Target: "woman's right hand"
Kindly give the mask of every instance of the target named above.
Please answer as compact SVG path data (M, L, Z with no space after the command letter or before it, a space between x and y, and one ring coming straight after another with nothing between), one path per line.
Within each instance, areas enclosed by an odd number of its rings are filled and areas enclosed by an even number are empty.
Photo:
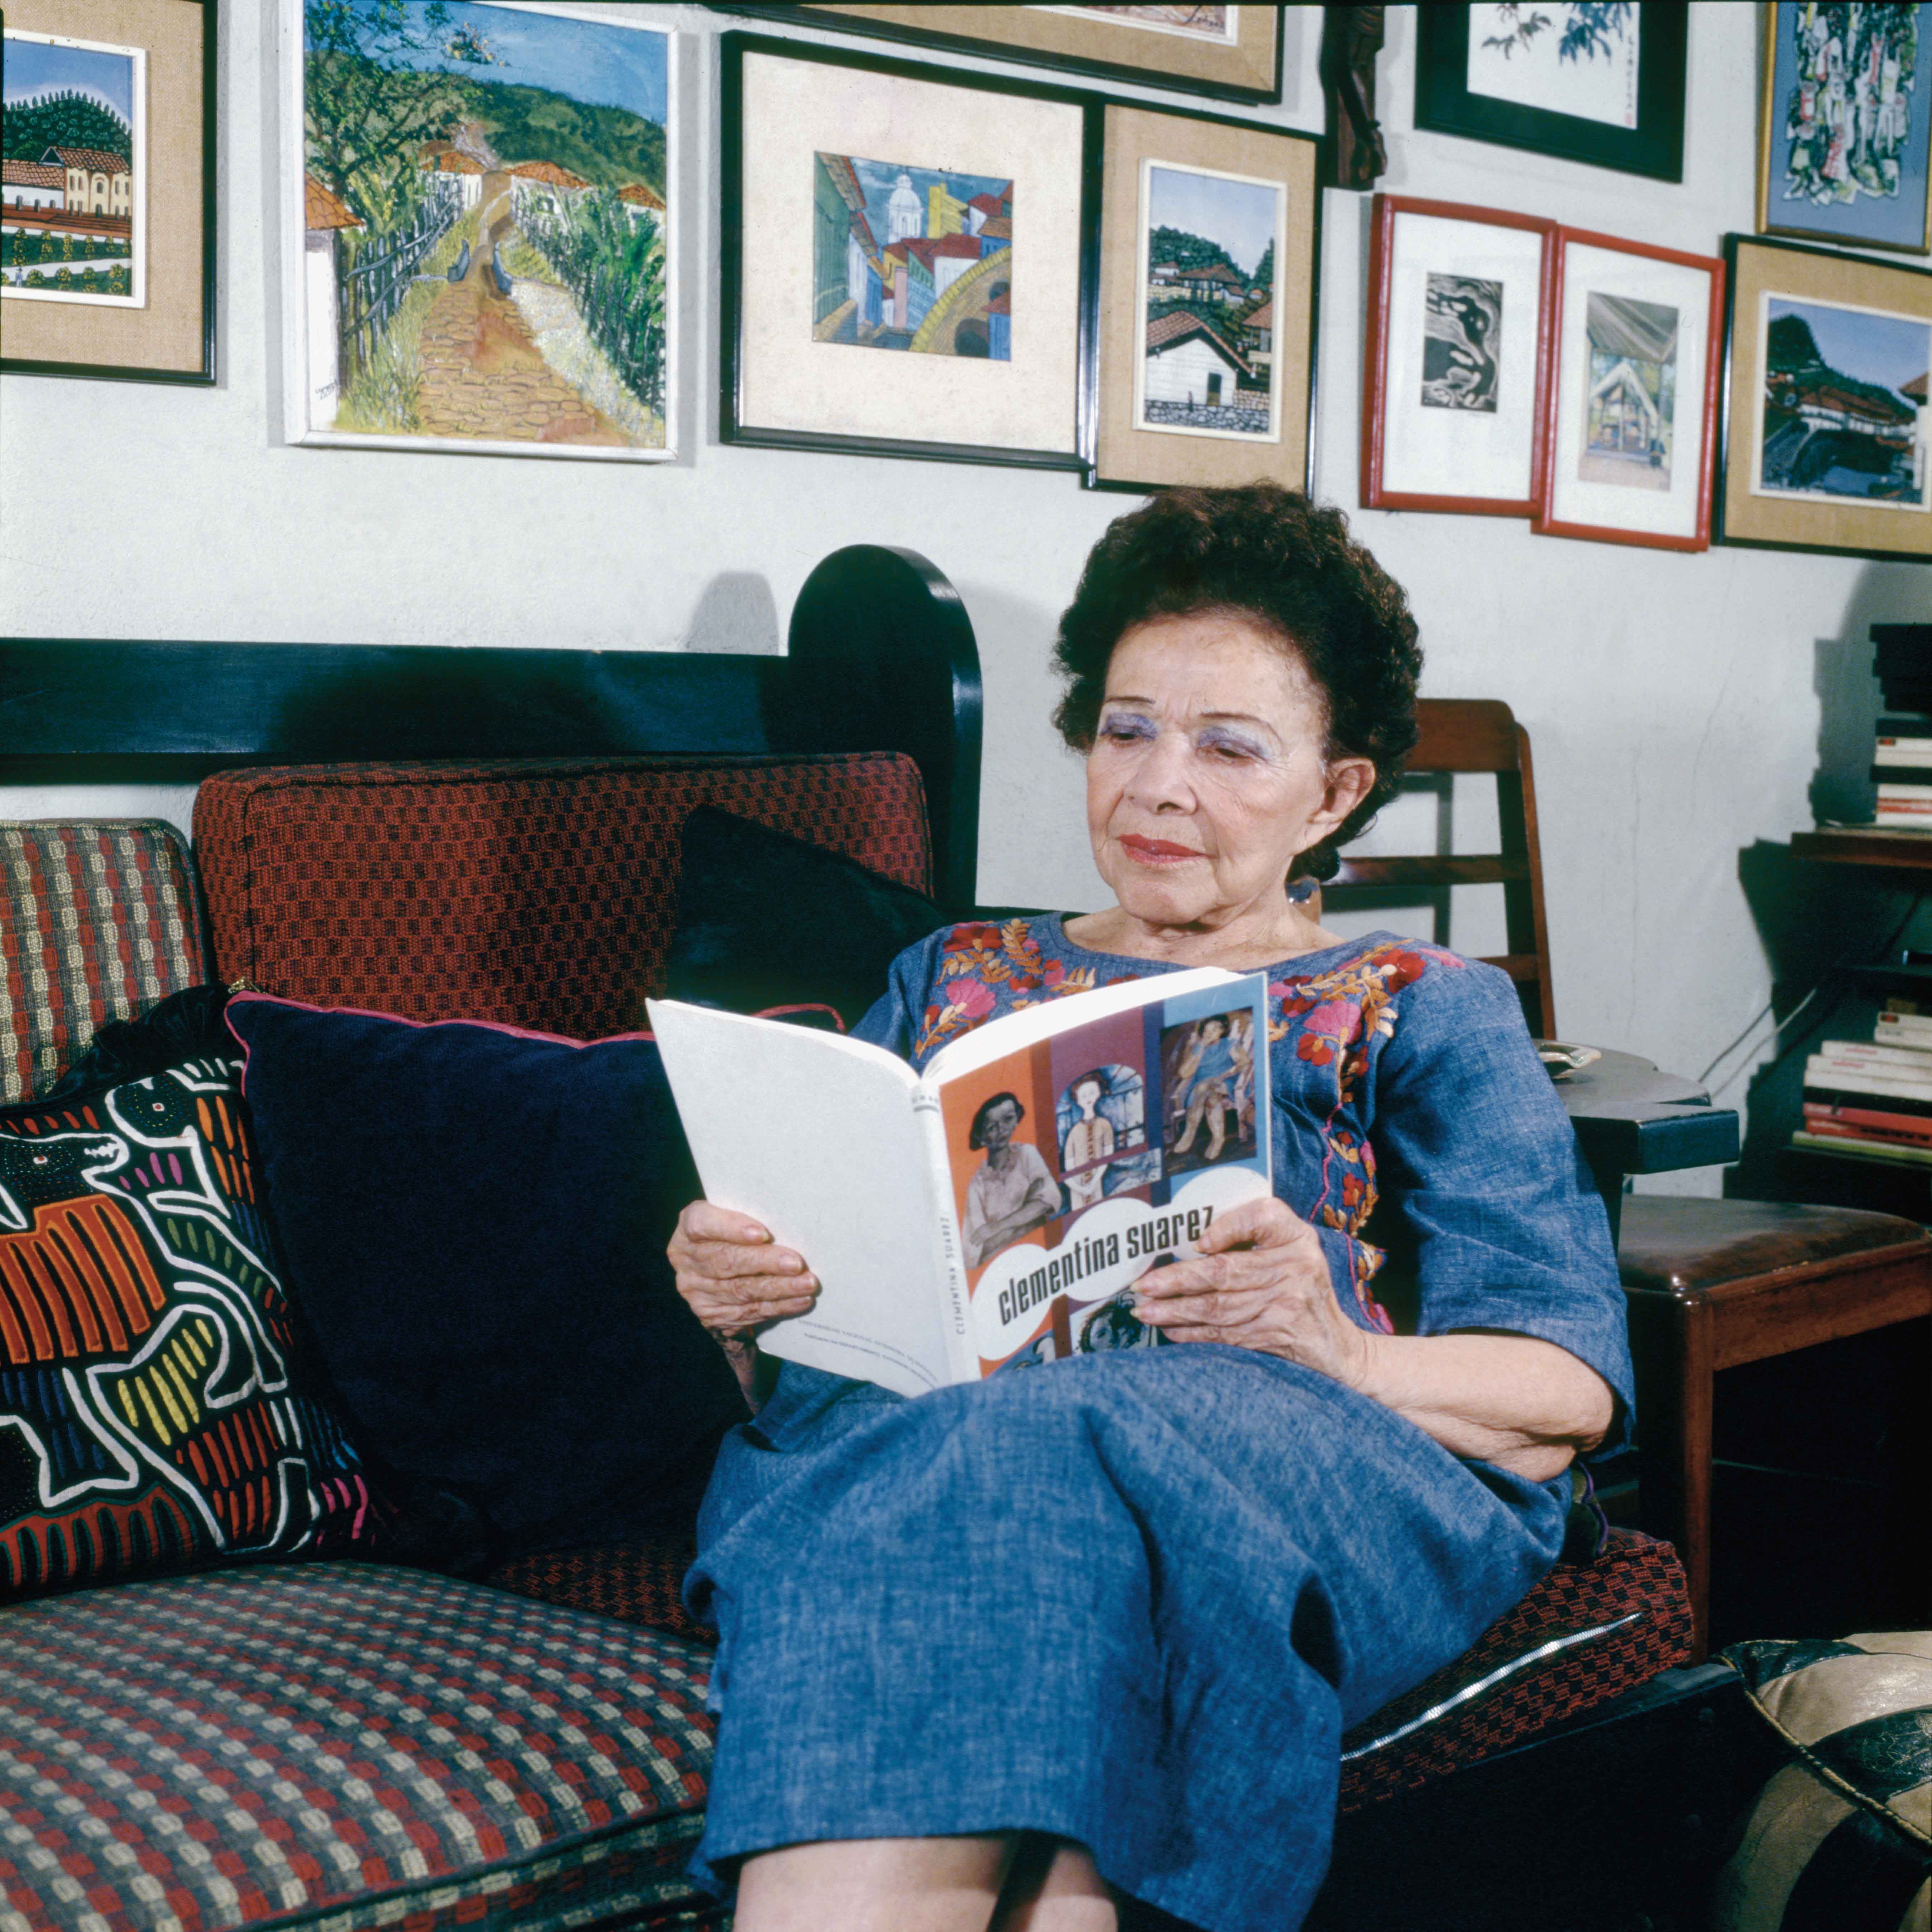
M666 1250L674 1268L678 1290L704 1327L722 1342L746 1341L774 1321L808 1312L817 1299L820 1286L797 1252L776 1245L770 1231L750 1217L700 1200L687 1205Z

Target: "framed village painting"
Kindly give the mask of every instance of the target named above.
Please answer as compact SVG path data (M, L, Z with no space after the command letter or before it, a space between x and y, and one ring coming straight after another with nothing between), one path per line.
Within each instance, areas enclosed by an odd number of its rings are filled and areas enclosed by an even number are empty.
M1364 507L1532 516L1538 501L1555 261L1555 223L1509 212L1378 194L1372 224L1367 350L1365 356L1361 492Z
M1922 50L1932 56L1932 4L1858 4L1849 0L1774 0L1764 8L1765 52L1760 155L1758 224L1760 232L1856 246L1924 254L1932 251L1932 81L1922 86L1917 68Z
M1723 262L1603 235L1558 229L1551 304L1552 354L1545 399L1544 453L1538 510L1532 527L1538 533L1684 550L1708 547L1719 394L1719 360L1725 277Z
M726 442L1052 468L1082 469L1078 410L1088 184L1086 109L1082 96L734 33L722 37L724 202L721 435Z
M282 196L285 413L289 440L299 444L619 460L662 460L674 454L677 199L669 30L551 4L507 6L488 0L282 0L286 100Z
M1305 488L1309 462L1319 202L1317 142L1311 137L1205 116L1108 104L1105 106L1097 358L1091 487L1141 490L1167 484L1237 483L1265 475L1295 488Z
M1673 182L1682 181L1688 10L1684 0L1504 0L1504 4L1424 5L1417 8L1416 126Z
M1169 4L986 5L904 4L727 4L720 11L808 22L940 49L1061 69L1094 78L1124 80L1248 104L1276 103L1282 93L1282 9L1280 5L1204 4L1204 0L1169 0Z
M1719 536L1723 542L1896 558L1932 559L1932 478L1928 477L1928 381L1932 369L1932 270L1795 244L1732 235L1726 243L1730 271L1727 438L1723 464Z
M216 5L207 0L10 0L4 17L4 161L0 161L0 369L28 373L198 384L214 380Z

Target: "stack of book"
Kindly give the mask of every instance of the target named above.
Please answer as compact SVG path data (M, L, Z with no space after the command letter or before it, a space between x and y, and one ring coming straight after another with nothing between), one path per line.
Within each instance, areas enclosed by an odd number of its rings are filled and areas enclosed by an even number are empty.
M1932 830L1932 626L1874 626L1876 674L1881 682L1885 712L1878 722L1871 778L1877 788L1876 824L1888 829Z
M1803 1125L1792 1137L1796 1147L1912 1165L1932 1165L1932 1000L1888 998L1870 1042L1826 1041L1806 1061L1803 1092Z

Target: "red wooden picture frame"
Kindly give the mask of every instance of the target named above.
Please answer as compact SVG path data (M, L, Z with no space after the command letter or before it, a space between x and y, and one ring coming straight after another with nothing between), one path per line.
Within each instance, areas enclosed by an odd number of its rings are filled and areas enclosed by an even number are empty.
M1553 267L1547 316L1548 370L1543 397L1544 421L1538 440L1541 454L1532 530L1535 534L1689 552L1701 552L1710 547L1721 380L1726 362L1724 335L1726 270L1722 258L1697 255L1595 232L1558 226L1551 245ZM1561 399L1562 332L1568 252L1572 244L1674 263L1708 272L1709 283L1704 391L1699 418L1702 427L1694 535L1679 536L1557 520L1550 512L1551 481Z
M1551 220L1509 211L1378 194L1373 202L1361 441L1361 503L1366 508L1504 516L1534 516L1542 500L1550 370L1552 353L1553 275L1559 227ZM1384 460L1392 266L1396 219L1407 214L1534 232L1544 237L1542 268L1537 303L1538 328L1532 434L1530 493L1521 500L1391 490L1384 486Z

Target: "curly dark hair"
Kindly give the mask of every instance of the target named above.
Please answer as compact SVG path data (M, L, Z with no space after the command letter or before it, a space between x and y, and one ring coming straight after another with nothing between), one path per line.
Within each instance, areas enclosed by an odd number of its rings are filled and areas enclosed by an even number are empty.
M1226 610L1248 618L1277 637L1303 663L1322 696L1327 715L1324 757L1361 756L1374 762L1376 780L1363 801L1332 836L1298 856L1290 876L1328 879L1338 869L1340 848L1360 833L1396 790L1402 763L1418 739L1414 707L1423 658L1406 593L1349 534L1344 514L1272 482L1261 481L1234 488L1168 489L1111 525L1088 558L1073 600L1060 620L1055 659L1066 687L1054 721L1068 745L1084 753L1093 747L1112 650L1126 631L1153 618Z

